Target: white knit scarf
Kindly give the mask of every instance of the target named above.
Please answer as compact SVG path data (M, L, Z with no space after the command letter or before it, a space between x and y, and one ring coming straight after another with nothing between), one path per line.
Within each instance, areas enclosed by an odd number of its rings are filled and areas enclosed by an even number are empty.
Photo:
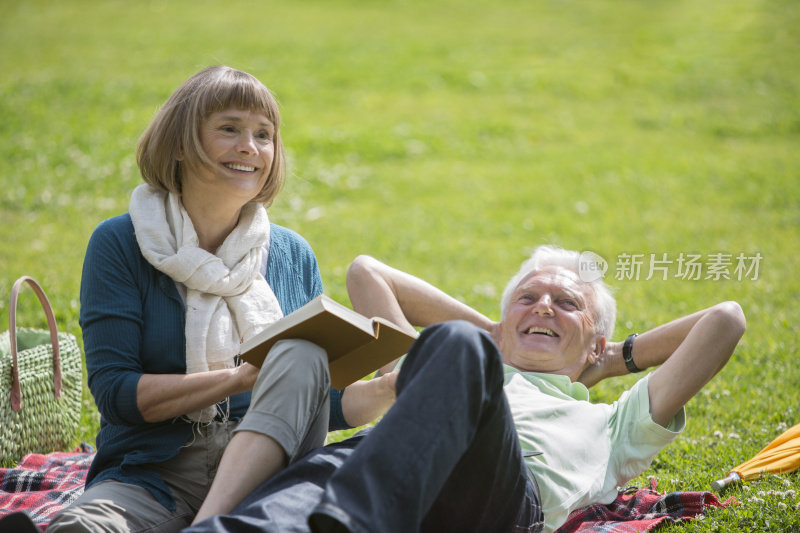
M260 272L265 246L269 241L270 226L266 209L259 203L248 203L243 207L238 223L214 255L199 247L199 241L190 217L183 207L179 196L142 184L133 191L129 209L138 243L143 255L153 267L186 286L186 317L185 326L187 374L232 367L241 343L283 316L281 308L272 290ZM209 422L216 414L215 405L187 415L194 421Z

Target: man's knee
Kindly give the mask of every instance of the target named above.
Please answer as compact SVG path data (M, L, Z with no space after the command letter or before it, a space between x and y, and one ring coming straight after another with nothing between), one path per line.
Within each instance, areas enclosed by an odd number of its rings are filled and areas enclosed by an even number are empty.
M444 379L458 374L464 377L476 377L483 376L493 383L498 379L502 380L502 360L496 346L487 332L465 321L452 321L435 325L425 329L413 346L406 361L403 365L397 384L398 391L404 387L406 382L419 372L436 375Z
M443 352L453 354L466 351L480 358L495 359L501 360L497 347L487 332L471 323L459 320L437 324L425 329L417 342L436 347L440 346L451 348ZM453 349L455 348L462 348L467 350Z

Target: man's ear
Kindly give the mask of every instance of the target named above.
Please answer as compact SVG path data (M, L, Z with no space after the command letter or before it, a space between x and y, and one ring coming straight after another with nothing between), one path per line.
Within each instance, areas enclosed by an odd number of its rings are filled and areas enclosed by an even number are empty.
M596 335L592 345L592 350L589 355L589 364L595 364L599 360L604 351L606 347L606 338L601 335Z

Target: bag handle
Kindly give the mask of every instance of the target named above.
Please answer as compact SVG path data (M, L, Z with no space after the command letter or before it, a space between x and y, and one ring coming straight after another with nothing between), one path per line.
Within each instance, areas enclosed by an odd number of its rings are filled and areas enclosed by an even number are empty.
M14 284L10 296L9 319L10 344L13 362L12 386L11 391L11 403L13 411L19 411L21 407L21 390L19 378L16 325L16 318L18 294L23 284L27 282L35 292L45 312L49 328L53 354L54 394L55 398L61 398L62 380L57 325L52 307L45 293L39 284L32 278L28 276L22 276Z

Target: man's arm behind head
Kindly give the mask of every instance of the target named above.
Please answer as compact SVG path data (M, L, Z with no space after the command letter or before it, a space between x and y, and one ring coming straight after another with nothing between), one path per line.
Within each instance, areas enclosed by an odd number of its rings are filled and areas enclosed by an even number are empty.
M650 411L654 421L666 427L681 408L705 386L727 363L746 328L746 320L739 303L728 301L662 325L635 338L633 345L634 362L640 369L661 364L649 379Z

